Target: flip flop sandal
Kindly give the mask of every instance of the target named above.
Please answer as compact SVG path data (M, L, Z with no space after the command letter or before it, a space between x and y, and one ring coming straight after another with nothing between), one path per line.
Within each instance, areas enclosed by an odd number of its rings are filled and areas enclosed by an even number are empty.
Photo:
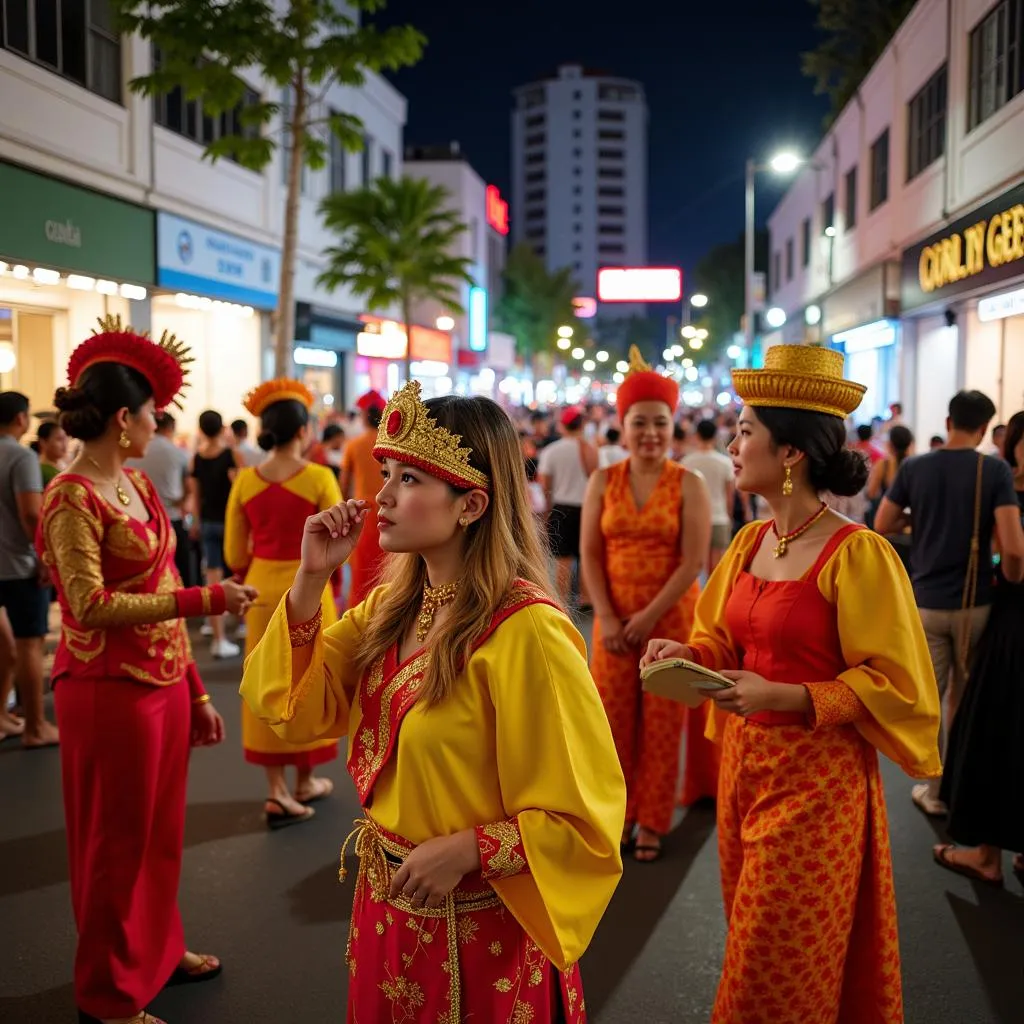
M307 797L294 797L298 802L306 806L329 797L334 791L334 785L332 780L328 778L317 778L318 790Z
M915 787L911 792L911 798L913 803L921 813L930 818L939 819L948 817L948 808L940 804L939 808L929 809L927 801L926 790L924 795L918 795L922 787Z
M223 970L223 964L219 962L213 967L209 967L210 962L216 958L208 955L196 954L201 957L202 963L191 969L180 966L176 967L165 987L169 987L206 982L220 975Z
M290 813L281 802L273 798L267 798L266 803L273 804L281 809L276 812L265 812L265 818L269 829L277 830L308 821L315 816L315 808L305 807L302 813Z
M938 865L952 872L968 878L988 885L992 887L1002 888L1004 884L1003 878L995 879L986 876L971 865L958 863L949 859L948 854L957 848L956 844L945 844L933 849L933 858Z
M663 849L661 845L644 844L634 844L633 851L633 858L636 862L644 864L653 863L659 860L663 853ZM640 857L636 854L646 853L653 854L653 856Z

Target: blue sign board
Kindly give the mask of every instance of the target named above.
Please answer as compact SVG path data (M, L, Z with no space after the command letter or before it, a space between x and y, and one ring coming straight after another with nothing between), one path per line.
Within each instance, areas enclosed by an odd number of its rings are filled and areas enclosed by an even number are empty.
M157 216L157 286L266 309L276 308L281 262L279 250L161 211Z
M469 348L475 352L485 352L487 347L488 325L488 297L486 289L479 287L471 287L469 294Z

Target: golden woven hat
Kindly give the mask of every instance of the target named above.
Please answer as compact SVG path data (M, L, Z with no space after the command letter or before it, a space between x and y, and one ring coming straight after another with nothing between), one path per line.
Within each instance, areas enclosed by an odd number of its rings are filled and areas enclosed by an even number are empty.
M867 386L843 378L844 357L842 353L831 349L798 345L776 345L767 350L764 368L759 370L734 370L732 374L733 388L738 397L747 405L754 407L777 407L816 412L845 418L859 407Z

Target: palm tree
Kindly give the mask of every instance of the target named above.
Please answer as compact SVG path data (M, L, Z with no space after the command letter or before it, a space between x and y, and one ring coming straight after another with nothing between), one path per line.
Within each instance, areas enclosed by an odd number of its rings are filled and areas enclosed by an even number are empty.
M432 298L456 314L464 312L458 299L461 284L476 285L469 271L473 261L454 254L457 242L467 227L449 205L450 195L446 189L422 179L404 177L398 180L382 177L362 189L332 194L322 201L320 209L326 227L338 235L338 243L325 251L329 265L317 281L331 291L343 285L365 300L369 310L385 312L396 306L400 309L407 340L406 377L410 377L412 324L412 308L415 303Z

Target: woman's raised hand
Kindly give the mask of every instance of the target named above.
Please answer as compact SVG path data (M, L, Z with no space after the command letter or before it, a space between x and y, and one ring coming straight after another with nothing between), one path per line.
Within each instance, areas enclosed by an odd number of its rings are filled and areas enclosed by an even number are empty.
M330 577L334 570L349 558L360 536L369 507L366 501L351 499L337 504L308 518L305 523L301 544L301 560L300 571L311 576Z

